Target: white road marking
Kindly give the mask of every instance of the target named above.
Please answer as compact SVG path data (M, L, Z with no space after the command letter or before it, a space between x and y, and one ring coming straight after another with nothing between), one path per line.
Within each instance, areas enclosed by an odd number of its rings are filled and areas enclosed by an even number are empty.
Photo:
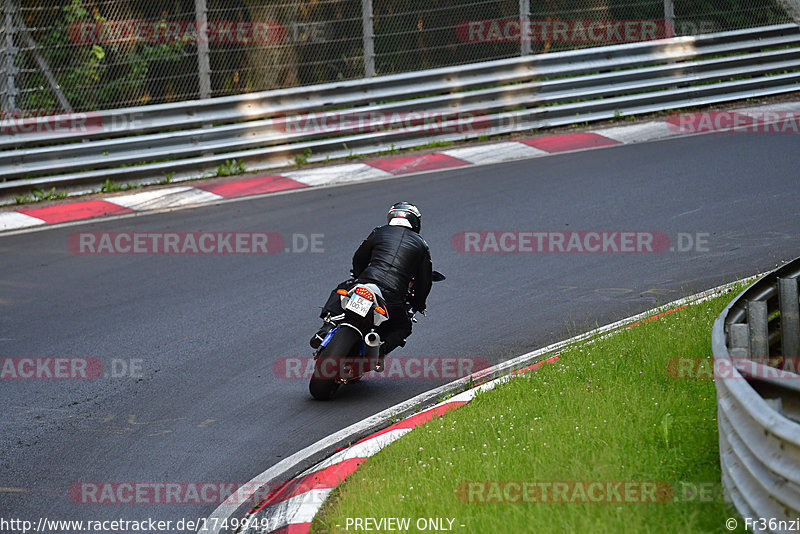
M459 148L444 151L443 154L469 162L473 164L489 164L539 157L548 155L548 152L517 142L500 142L491 144Z
M605 129L592 132L610 138L625 144L663 139L679 135L679 132L675 131L664 121L653 121L645 123L613 127Z
M0 231L26 228L28 227L41 225L45 224L45 221L32 216L27 215L14 211L8 212L0 213Z
M222 196L189 186L181 186L147 191L126 195L103 197L107 201L137 211L154 210L206 203L222 200Z
M335 184L352 182L394 176L390 173L364 164L348 164L328 167L322 167L304 170L285 172L280 175L311 186L327 184Z

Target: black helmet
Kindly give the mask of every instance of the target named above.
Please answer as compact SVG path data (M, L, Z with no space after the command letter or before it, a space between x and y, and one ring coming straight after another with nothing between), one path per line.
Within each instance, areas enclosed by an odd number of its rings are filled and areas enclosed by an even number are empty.
M421 229L421 214L418 208L409 202L398 202L391 207L387 215L387 222L390 224L407 226L416 232L419 233Z

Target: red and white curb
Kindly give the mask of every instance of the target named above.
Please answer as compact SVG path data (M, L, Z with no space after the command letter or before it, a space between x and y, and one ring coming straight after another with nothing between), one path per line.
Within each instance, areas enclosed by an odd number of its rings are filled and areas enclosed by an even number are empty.
M284 484L251 510L246 521L247 527L240 532L287 534L304 534L310 532L311 521L333 489L352 473L368 458L415 428L448 411L468 403L479 393L492 389L512 376L508 375L485 383L456 395L445 401L379 431L344 449ZM553 363L558 355L516 371L515 374L537 369L544 363Z
M239 531L268 534L308 534L312 520L332 490L359 467L366 459L416 427L453 409L468 403L479 393L489 390L519 374L535 370L547 363L554 363L559 357L557 353L567 346L580 342L589 343L614 334L624 328L659 319L688 305L698 303L726 292L737 284L756 280L761 275L756 275L701 292L520 356L480 372L476 376L464 378L425 393L342 430L295 454L263 472L234 494L238 500L221 504L204 523L207 527L199 532L215 534L221 530L221 525L229 524L240 502L254 495L262 481L274 480L274 474L329 446L337 439L358 433L376 421L389 419L392 414L468 384L471 379L479 382L487 377L506 374L458 394L421 412L408 417L341 450L270 492L268 496L251 509L247 517L235 523L246 526Z
M212 183L169 187L122 195L110 195L101 199L69 202L42 207L25 207L12 211L0 212L0 232L19 230L53 224L139 212L158 211L206 204L238 198L298 189L392 178L411 174L540 157L554 154L623 144L627 142L638 142L675 135L666 122L633 125L595 132L579 132L450 149L439 153L403 156L355 163L289 171L280 174Z
M0 212L0 232L18 231L47 225L141 212L158 211L191 207L245 197L306 188L386 179L418 173L444 170L476 165L486 165L582 150L660 140L668 138L722 131L731 131L731 127L699 124L701 131L682 131L682 126L668 119L613 127L592 131L561 134L455 148L437 153L411 155L354 163L288 171L279 174L212 183L167 187L129 194L107 196L102 199L69 202L42 207L25 207L12 211ZM746 119L752 113L761 113L762 120L770 114L758 110L769 110L779 123L782 113L800 112L800 101L722 112L732 118ZM750 124L751 120L743 120L742 124Z

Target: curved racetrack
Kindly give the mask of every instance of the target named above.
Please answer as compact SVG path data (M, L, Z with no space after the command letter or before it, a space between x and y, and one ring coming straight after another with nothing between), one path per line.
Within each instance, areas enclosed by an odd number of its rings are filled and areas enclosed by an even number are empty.
M564 338L578 330L609 322L800 256L800 188L798 139L791 135L723 134L674 139L339 187L314 189L180 211L119 219L0 237L0 358L87 357L141 365L141 376L88 380L0 380L0 509L5 518L174 520L207 516L217 505L75 504L68 490L77 482L245 482L270 465L333 432L439 384L437 380L368 381L343 389L335 403L312 402L305 380L280 379L272 373L276 358L310 355L307 341L318 325L317 312L331 288L348 274L352 252L395 200L418 202L424 213L423 233L431 247L435 266L449 277L435 286L429 301L429 318L421 318L401 355L507 358ZM172 232L221 231L323 234L323 253L283 253L271 255L74 255L66 248L67 236L80 231ZM452 249L452 235L465 230L643 230L708 236L704 250L650 254L464 254Z

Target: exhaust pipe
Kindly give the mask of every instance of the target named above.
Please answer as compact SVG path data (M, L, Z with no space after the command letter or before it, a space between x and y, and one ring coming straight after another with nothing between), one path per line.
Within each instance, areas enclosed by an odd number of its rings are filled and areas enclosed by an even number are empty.
M365 356L370 359L375 359L379 357L381 340L379 335L374 332L370 332L364 337L365 347Z

